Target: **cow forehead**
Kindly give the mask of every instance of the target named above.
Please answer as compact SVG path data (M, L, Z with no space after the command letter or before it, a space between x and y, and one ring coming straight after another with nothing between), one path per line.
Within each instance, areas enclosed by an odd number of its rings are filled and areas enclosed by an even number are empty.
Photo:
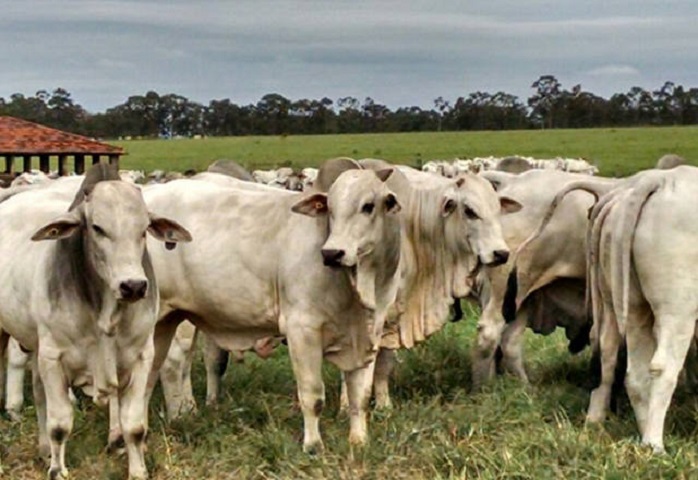
M341 174L332 185L328 193L328 199L331 204L341 204L353 201L359 201L369 195L375 194L379 192L384 188L384 184L373 171L365 170L349 170Z
M89 196L86 205L86 213L94 220L98 220L102 222L111 222L140 224L147 220L148 212L140 190L136 187L126 182L120 181L106 181L97 183Z
M459 197L472 206L489 207L499 212L498 196L491 184L487 180L475 175L466 175L465 181L461 187L457 189Z

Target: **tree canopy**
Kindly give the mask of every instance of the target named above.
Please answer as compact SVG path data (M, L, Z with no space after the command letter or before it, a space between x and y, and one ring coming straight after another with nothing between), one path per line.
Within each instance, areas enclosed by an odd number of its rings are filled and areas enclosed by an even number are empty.
M698 88L690 88L667 81L655 91L635 86L625 93L616 93L607 99L583 90L582 85L574 85L568 91L553 75L545 74L530 85L533 92L525 103L516 96L503 92L476 92L450 100L440 96L434 100L432 109L425 109L418 106L405 106L392 110L370 97L362 99L351 97L291 100L277 93L266 94L255 104L239 105L228 99L215 99L204 105L174 93L162 94L152 91L130 97L123 103L99 113L90 113L77 103L65 89L41 90L29 97L17 92L6 99L0 96L0 114L22 118L63 130L101 138L138 137L188 137L196 135L214 136L402 132L456 130L503 130L545 128L623 127L649 125L698 125Z

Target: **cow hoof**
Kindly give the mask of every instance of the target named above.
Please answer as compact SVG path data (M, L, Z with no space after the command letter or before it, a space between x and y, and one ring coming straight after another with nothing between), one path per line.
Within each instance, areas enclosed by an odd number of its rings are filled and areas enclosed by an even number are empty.
M349 438L349 442L351 446L360 448L365 446L367 442L367 438L366 435L352 435L350 434Z
M303 449L306 454L311 455L317 455L321 454L324 450L324 446L322 442L320 440L319 442L315 442L310 444L304 445Z
M51 468L53 469L49 469L48 476L49 480L66 480L69 478L69 474L67 469L63 468L64 469L58 468Z
M125 453L125 441L123 435L119 434L112 436L110 435L106 449L107 454L114 455L121 455Z
M666 453L663 443L658 443L643 441L642 443L647 446L651 447L653 455L654 454L662 454Z
M51 458L50 450L50 446L47 444L39 444L38 449L38 455L39 459L47 464L50 463L50 456Z
M595 414L588 414L585 419L585 423L588 424L598 424L603 423L605 419L605 415Z
M140 472L138 473L130 473L128 479L131 480L147 480L148 476L147 472Z
M7 414L11 422L16 423L20 422L22 420L22 416L20 412L15 410L7 410Z

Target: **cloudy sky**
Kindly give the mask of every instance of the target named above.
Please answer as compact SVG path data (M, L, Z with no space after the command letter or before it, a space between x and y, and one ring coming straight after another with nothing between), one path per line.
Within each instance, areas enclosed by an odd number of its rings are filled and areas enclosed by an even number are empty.
M698 0L681 0L323 0L0 0L0 98L18 92L30 96L40 89L66 88L77 103L94 113L124 102L128 96L154 90L160 94L176 93L205 104L212 99L229 98L237 104L256 103L265 93L279 93L291 99L353 96L362 100L367 96L392 108L415 105L430 108L438 95L452 101L477 90L493 93L502 90L525 100L533 92L529 85L543 74L554 74L567 89L580 82L583 89L607 97L635 86L656 90L667 80L698 88Z

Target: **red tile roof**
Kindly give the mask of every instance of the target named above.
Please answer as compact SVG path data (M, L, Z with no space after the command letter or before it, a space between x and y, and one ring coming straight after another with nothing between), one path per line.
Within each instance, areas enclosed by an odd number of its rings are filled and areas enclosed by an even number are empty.
M123 155L124 152L122 148L95 141L83 136L58 130L25 120L7 116L0 116L0 155L8 154L19 155L29 154L34 155L46 154L53 155L63 154L70 155L78 154Z

